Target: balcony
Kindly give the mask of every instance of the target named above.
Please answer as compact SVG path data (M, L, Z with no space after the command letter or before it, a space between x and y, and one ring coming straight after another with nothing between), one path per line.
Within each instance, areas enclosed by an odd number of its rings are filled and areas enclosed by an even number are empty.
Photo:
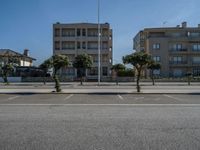
M182 67L186 66L185 67L189 64L188 63L187 61L170 61L169 64L171 66L184 66Z
M192 62L192 66L200 66L200 61L194 61L196 62Z
M183 36L179 36L175 37L171 36L170 39L172 41L183 41L181 42L188 41L195 42L200 40L200 36L192 37L194 36L188 36L190 37L186 36L182 35Z
M169 53L174 54L188 54L188 52L189 52L187 48L183 48L181 49L171 49L170 48Z

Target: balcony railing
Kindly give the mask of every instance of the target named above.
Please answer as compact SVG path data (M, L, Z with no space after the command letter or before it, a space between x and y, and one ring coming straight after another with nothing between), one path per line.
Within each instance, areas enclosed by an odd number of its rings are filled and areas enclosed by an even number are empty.
M187 61L170 61L169 64L172 65L183 65L187 64Z
M200 65L200 61L194 61L196 62L192 62L192 64L199 65Z
M183 48L179 49L170 49L170 52L187 52L189 50L186 48Z

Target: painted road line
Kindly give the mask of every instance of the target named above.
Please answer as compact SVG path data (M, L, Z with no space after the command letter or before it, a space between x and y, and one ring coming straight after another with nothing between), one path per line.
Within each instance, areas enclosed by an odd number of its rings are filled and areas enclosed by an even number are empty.
M178 101L183 101L181 99L170 95L164 94L163 93L164 96Z
M124 100L124 99L121 95L117 95L120 100Z
M64 101L65 100L67 100L71 98L74 94L70 94L69 96L65 97Z
M129 107L127 106L144 107L200 107L200 104L0 104L0 106L125 106Z
M135 99L137 100L144 99L144 97L136 97Z
M19 97L20 96L16 96L12 97L9 97L8 100L13 100Z

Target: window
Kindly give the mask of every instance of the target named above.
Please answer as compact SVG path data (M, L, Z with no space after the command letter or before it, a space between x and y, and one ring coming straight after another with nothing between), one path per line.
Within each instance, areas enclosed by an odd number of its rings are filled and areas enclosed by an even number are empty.
M173 46L173 50L178 51L180 51L182 48L182 44L174 44Z
M75 35L75 30L73 29L67 28L63 28L62 31L62 36L65 37L74 37Z
M193 65L194 64L200 64L200 57L196 56L192 58Z
M97 37L98 35L98 30L96 29L88 29L88 36L91 37Z
M86 42L82 42L82 49L86 49Z
M86 30L84 29L82 29L82 36L86 36Z
M108 43L107 42L103 42L102 47L103 51L104 50L108 49Z
M56 28L54 31L54 35L55 37L59 37L60 35L60 29Z
M173 63L176 64L177 64L182 62L182 57L180 56L174 56L173 59Z
M199 37L200 35L200 33L198 32L191 32L190 35L192 37Z
M81 46L80 42L77 42L77 49L80 49L81 47Z
M153 50L156 50L160 49L160 44L158 43L154 44L153 45Z
M77 36L81 36L81 29L77 29Z
M109 62L109 59L107 54L103 54L102 57L102 62L105 63Z
M60 42L59 41L55 41L55 50L60 50Z
M193 44L192 46L192 50L195 51L200 51L200 44L198 42L197 44Z
M98 49L98 42L88 42L88 49L93 49L94 50Z
M108 74L108 68L107 67L103 67L102 69L103 71L102 75L103 73L103 76L107 76Z
M68 30L66 29L62 29L62 36L65 37L68 35Z
M161 60L160 61L160 56L154 56L153 59L155 62L160 62Z
M62 44L62 49L64 50L71 49L69 50L74 50L75 48L75 42L73 42L63 41Z
M200 68L194 68L193 71L193 76L200 76Z

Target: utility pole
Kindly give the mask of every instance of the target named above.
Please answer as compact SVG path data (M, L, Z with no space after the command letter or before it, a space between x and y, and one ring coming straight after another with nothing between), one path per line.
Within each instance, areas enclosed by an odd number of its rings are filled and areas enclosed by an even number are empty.
M100 85L101 73L101 63L100 50L101 46L100 45L101 36L100 29L100 0L98 0L98 85Z

